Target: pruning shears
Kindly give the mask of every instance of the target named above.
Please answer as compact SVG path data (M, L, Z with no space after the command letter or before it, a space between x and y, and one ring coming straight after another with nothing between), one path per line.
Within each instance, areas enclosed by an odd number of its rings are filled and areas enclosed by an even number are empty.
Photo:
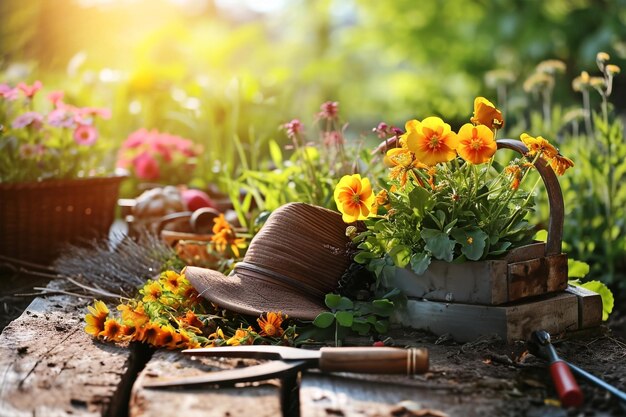
M199 376L180 378L160 379L144 383L145 388L187 387L205 385L226 385L242 382L250 382L294 375L306 369L318 369L324 372L343 372L411 375L427 372L429 364L427 349L413 348L406 349L389 347L326 347L319 350L310 350L281 346L247 345L242 346L205 348L182 350L183 354L195 356L247 358L254 359L271 359L265 363L248 367L218 371Z

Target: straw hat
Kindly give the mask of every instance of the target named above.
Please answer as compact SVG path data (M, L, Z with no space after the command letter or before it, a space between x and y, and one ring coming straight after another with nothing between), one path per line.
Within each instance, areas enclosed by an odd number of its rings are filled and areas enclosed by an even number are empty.
M272 213L261 230L252 240L242 262L237 263L232 273L228 276L213 270L189 266L185 270L185 275L201 296L221 307L241 314L258 315L270 311L279 311L292 317L305 320L312 320L320 313L326 310L324 306L324 296L336 288L339 280L351 262L348 252L350 241L345 232L346 226L339 213L324 208L302 203L291 203L280 207Z

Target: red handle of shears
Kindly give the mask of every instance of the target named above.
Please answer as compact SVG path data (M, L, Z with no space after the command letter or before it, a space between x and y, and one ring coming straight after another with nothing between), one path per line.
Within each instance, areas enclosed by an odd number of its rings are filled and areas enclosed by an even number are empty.
M583 402L583 394L567 364L563 360L557 360L550 364L550 371L558 396L563 407L580 407Z

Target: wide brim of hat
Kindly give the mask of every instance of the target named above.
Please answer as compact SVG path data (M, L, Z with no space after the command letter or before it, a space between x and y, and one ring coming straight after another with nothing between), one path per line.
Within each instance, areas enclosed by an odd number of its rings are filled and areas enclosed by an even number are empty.
M185 270L185 276L202 297L222 308L241 314L256 316L272 311L281 313L290 317L303 320L313 320L322 312L327 310L321 302L319 304L302 295L276 283L264 281L244 276L240 273L236 273L226 276L220 272L204 268L188 266Z

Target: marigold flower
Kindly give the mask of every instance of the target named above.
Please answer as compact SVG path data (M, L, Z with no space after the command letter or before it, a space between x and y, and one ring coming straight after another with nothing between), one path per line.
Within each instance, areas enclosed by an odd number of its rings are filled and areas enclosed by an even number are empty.
M169 349L173 349L177 348L181 340L180 335L172 325L168 324L167 325L159 326L158 325L157 334L152 344L156 347L164 347Z
M281 311L277 312L269 312L257 319L257 322L261 330L258 334L262 336L279 337L283 335L284 331L281 327L284 318L283 317Z
M520 136L521 141L525 144L528 149L528 155L533 156L539 154L546 159L550 160L559 154L558 150L545 139L543 137L539 136L535 138L525 133Z
M358 220L363 220L371 215L371 210L375 197L373 193L369 179L365 178L361 179L360 174L344 175L335 188L334 193L334 199L338 209L342 214L343 221L347 223L351 223Z
M159 281L165 289L172 292L176 292L182 284L185 277L181 275L174 271L169 270L164 272L160 276Z
M566 170L574 166L574 164L572 160L564 156L558 154L553 158L551 159L549 163L551 167L558 176L563 175Z
M213 219L214 223L212 230L214 234L211 237L211 241L218 252L224 253L228 247L231 250L235 257L240 257L240 251L238 250L246 247L245 238L238 238L235 232L229 223L225 219L224 215L220 214L219 216Z
M122 321L125 325L138 328L142 326L150 320L145 311L143 303L139 302L135 308L131 307L130 305L124 304L119 305L117 308L121 313Z
M236 330L235 334L230 338L226 342L227 345L235 346L242 345L248 345L253 344L254 340L251 333L253 330L251 326L246 329L240 328Z
M474 110L473 117L469 120L476 125L484 125L491 129L499 129L504 126L504 122L501 111L497 109L493 103L483 97L476 97L474 101Z
M87 306L88 310L90 313L85 316L85 321L87 324L85 327L85 332L93 336L93 337L97 337L99 333L103 331L104 329L105 322L109 314L109 310L105 303L100 300L95 301L93 306Z
M459 145L457 149L458 154L465 160L473 164L481 164L487 162L493 156L497 149L497 145L495 140L493 131L484 125L480 125L474 126L468 123L462 126L458 133L459 141Z
M200 329L200 328L205 327L203 323L196 315L192 310L187 310L187 311L184 317L182 317L180 321L186 325Z
M132 330L128 327L123 325L113 318L110 318L105 321L103 330L97 336L113 341L121 341L127 338L131 333L132 335Z
M450 125L446 123L439 117L428 117L421 122L415 121L407 122L406 147L413 152L418 160L425 164L430 166L435 165L440 162L446 162L456 158L456 149L458 145L458 138L455 132L451 130Z
M161 327L158 323L152 322L150 321L140 328L136 330L133 339L137 341L148 343L154 346L157 346L156 341L159 336Z
M142 302L153 302L158 300L161 296L163 292L163 288L161 284L157 281L152 280L146 284L139 292L143 295Z

